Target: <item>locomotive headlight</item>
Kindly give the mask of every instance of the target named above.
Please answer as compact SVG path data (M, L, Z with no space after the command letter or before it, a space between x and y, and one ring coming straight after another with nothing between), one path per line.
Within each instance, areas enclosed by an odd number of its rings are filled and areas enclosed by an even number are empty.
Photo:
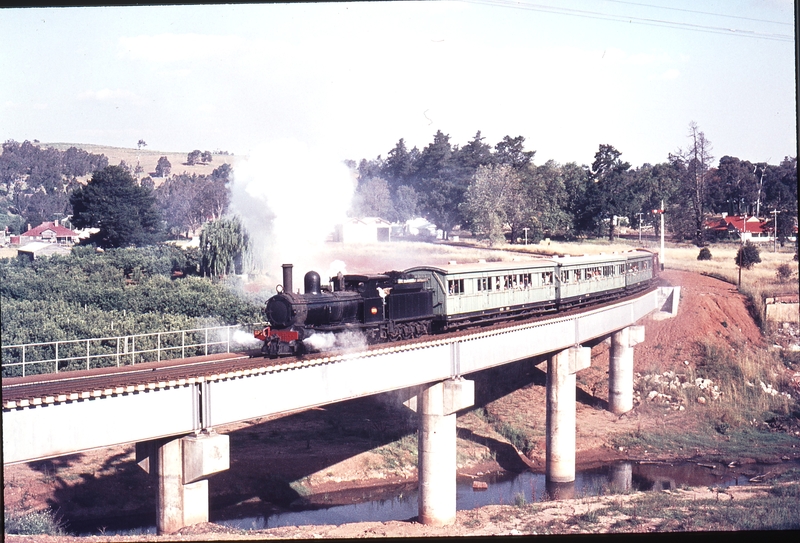
M377 315L378 311L378 308L376 307L372 307L371 310L370 309L372 315Z

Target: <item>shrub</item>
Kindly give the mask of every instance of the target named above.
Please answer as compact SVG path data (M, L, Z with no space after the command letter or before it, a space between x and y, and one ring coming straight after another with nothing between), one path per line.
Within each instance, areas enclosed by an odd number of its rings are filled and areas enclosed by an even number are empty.
M710 260L712 259L712 255L710 251L707 247L703 247L700 251L697 257L697 260Z
M750 269L753 265L761 262L759 248L748 241L738 251L735 260L735 264L741 268Z
M33 535L45 534L46 535L63 535L64 531L61 521L50 508L39 511L30 511L22 512L5 510L4 515L5 533L10 534Z
M781 282L785 282L789 280L792 276L795 270L794 267L785 263L778 266L776 273L777 279Z

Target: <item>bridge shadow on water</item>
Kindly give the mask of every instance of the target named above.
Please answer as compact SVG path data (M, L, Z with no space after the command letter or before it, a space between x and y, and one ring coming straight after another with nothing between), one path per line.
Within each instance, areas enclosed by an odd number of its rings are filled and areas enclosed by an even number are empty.
M355 465L357 455L400 440L416 448L417 416L385 394L325 406L269 420L261 419L237 425L235 429L221 427L216 430L230 435L230 469L209 478L210 520L269 516L277 512L309 506L301 482L313 474L333 474L335 465L349 460L346 470L360 472L368 467ZM85 534L101 534L106 529L122 530L155 525L156 480L139 468L134 459L134 446L128 446L108 457L92 454L79 454L33 463L31 467L43 474L55 488L49 504L67 523L67 531ZM545 387L546 373L536 365L545 359L529 359L465 376L475 381L476 399L474 408L481 408L521 387ZM491 437L478 435L466 428L459 428L458 436L490 448L503 470L519 473L531 467L511 444ZM368 488L345 492L333 491L325 495L328 502L351 503L388 496L397 491L399 485L409 486L407 482L389 484L384 488ZM578 388L578 401L595 407L601 401ZM390 472L404 467L392 464L391 454L383 458Z

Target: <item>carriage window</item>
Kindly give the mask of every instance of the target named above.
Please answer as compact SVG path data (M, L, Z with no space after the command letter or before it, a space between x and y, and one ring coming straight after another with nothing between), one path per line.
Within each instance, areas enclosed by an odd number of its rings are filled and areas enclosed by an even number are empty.
M527 289L531 286L531 282L532 275L530 274L523 274L522 277L522 283L523 287Z
M545 285L551 285L553 281L553 273L551 272L546 272L542 273L542 284Z
M464 292L464 282L463 278L458 280L448 280L448 290L449 294L460 294Z
M488 290L488 278L483 277L485 278L478 278L477 281L477 290L479 291L483 291Z

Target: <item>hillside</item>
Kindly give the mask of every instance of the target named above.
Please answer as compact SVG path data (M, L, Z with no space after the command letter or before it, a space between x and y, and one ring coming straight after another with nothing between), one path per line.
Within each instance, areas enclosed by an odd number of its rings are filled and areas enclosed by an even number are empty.
M192 166L186 164L187 156L191 150L182 152L174 151L163 151L151 149L147 147L140 150L135 148L124 148L92 144L68 143L39 143L42 148L48 147L63 151L71 147L75 147L94 154L104 154L108 159L110 165L118 165L123 159L127 164L135 166L138 160L144 170L145 174L152 176L157 186L162 180L153 176L160 156L166 156L171 165L171 174L175 175L183 173L202 175L210 175L213 170L226 163L235 166L236 160L240 158L233 155L213 154L213 161L207 164L199 164Z

